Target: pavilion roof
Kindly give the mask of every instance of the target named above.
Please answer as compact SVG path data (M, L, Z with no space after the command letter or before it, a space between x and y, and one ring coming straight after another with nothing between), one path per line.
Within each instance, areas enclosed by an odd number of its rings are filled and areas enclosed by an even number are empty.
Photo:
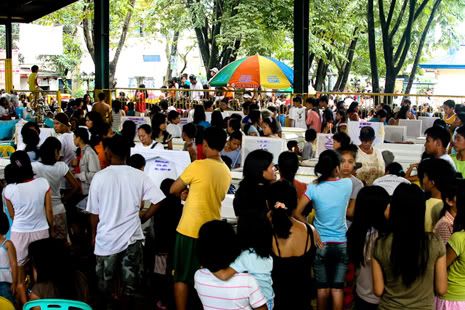
M78 0L0 0L0 24L4 24L10 19L14 23L28 23L38 19L42 17L58 10Z

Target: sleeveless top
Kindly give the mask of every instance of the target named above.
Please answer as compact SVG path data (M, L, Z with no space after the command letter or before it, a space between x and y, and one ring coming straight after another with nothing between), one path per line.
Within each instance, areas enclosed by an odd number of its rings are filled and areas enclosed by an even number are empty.
M1 243L0 248L0 282L3 282L12 283L12 277L10 263L8 253L8 251L5 245L5 244L7 240L6 239Z
M309 225L305 223L307 230L307 236L303 256L281 257L280 251L276 236L275 237L276 246L278 251L278 257L273 252L273 268L272 272L273 288L275 293L274 306L274 310L287 309L311 309L311 288L312 282L311 273L315 249L314 242L313 232ZM307 249L309 240L311 240L311 246L309 250L305 251Z

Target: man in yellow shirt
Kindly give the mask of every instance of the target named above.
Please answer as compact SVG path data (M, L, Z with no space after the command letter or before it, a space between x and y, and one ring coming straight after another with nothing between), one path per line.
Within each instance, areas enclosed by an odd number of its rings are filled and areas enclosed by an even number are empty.
M193 285L195 272L200 267L196 251L196 247L199 231L202 225L212 220L220 220L221 203L225 197L231 182L231 177L229 169L221 159L220 153L226 142L226 132L219 128L211 127L205 130L203 145L203 153L207 159L192 162L170 188L170 193L180 195L189 185L189 192L177 230L174 257L174 273L176 310L186 310L189 292Z
M31 68L31 73L28 78L28 82L29 90L33 96L34 100L33 103L34 105L38 103L37 102L39 95L39 91L41 90L38 84L37 78L38 74L39 68L37 65L33 65Z

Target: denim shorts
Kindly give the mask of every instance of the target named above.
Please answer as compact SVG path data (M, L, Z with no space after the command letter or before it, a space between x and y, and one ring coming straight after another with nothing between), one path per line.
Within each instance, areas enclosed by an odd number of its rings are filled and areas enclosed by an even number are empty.
M344 288L344 282L348 264L347 245L346 243L326 243L322 249L318 248L316 251L314 266L315 277L317 288L335 288L340 289Z
M5 298L12 302L13 303L15 303L15 300L12 294L11 287L11 283L5 282L0 282L0 296Z

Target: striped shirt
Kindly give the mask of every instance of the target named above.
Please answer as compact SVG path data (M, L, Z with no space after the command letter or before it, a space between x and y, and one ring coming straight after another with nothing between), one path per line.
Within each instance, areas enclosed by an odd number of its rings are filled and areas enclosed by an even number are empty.
M195 287L205 310L206 309L221 310L250 309L254 309L264 305L266 301L254 277L245 273L237 273L229 281L223 281L217 278L207 269L200 269L195 274Z

